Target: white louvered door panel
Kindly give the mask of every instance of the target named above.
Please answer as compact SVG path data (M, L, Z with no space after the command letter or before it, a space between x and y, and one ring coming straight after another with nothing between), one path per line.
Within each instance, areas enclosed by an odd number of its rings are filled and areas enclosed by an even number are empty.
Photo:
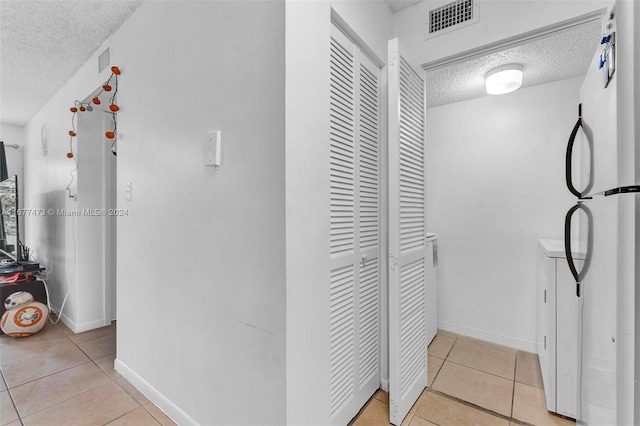
M331 240L330 254L331 258L331 411L332 425L346 425L379 387L379 235L379 154L379 71L339 29L333 26L331 39L330 78L330 148L331 216L330 220Z
M390 422L395 425L400 424L427 384L425 294L425 267L426 247L424 169L424 85L419 68L412 66L399 49L398 40L389 40L388 61L389 85L389 269L389 350Z
M330 187L331 277L330 289L331 305L331 376L331 415L333 424L346 424L352 418L351 414L355 408L354 392L355 368L355 343L354 334L355 312L354 281L359 274L359 269L355 268L355 229L354 225L356 213L354 172L355 174L355 98L355 61L353 49L341 33L333 30L331 41L330 88Z
M359 51L357 53L359 70L357 78L358 96L358 133L357 137L358 169L358 197L359 201L358 218L358 243L360 259L360 268L358 296L358 312L357 335L358 367L356 389L356 408L362 407L379 387L380 382L379 369L379 305L380 299L379 276L380 272L379 243L379 127L380 120L379 69Z

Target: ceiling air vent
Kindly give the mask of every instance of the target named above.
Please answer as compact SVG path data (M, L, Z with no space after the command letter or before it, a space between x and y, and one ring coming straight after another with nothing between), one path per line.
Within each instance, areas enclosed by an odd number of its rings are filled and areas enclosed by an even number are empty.
M477 22L479 21L478 0L456 0L427 11L427 27L426 38L432 38Z
M99 73L103 71L110 63L110 48L106 48L103 52L99 57L98 59L99 65Z

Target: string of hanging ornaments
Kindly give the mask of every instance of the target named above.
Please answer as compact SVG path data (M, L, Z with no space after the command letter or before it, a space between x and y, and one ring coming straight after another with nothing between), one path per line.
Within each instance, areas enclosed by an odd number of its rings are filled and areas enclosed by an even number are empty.
M77 162L73 148L73 138L77 137L76 128L76 114L88 111L93 111L93 105L101 105L100 95L106 92L112 94L108 101L109 104L107 112L111 114L112 118L113 126L112 130L105 132L105 138L111 142L111 150L114 155L117 155L116 147L117 139L117 113L120 109L117 103L118 83L118 77L121 73L120 69L116 66L111 66L112 73L108 80L102 87L100 91L94 96L90 102L81 102L77 100L74 101L74 106L70 108L72 115L71 125L72 129L69 132L70 139L69 144L69 151L66 158L72 159ZM114 80L112 87L112 80Z

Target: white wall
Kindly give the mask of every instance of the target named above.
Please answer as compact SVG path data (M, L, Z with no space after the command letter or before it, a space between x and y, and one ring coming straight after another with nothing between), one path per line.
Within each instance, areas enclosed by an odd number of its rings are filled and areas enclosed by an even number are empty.
M386 4L380 1L340 2L318 1L303 2L293 1L286 4L286 168L287 218L286 225L287 261L287 423L293 425L325 425L330 423L329 397L330 393L329 288L329 100L329 50L331 7L369 47L381 60L386 61L387 40L391 37L391 14Z
M285 420L285 270L284 234L285 197L284 172L284 2L145 2L27 125L27 200L34 206L76 206L64 194L72 162L64 157L68 144L69 108L75 99L83 99L110 75L97 73L97 55L110 46L112 64L122 67L119 90L118 206L130 212L118 221L118 324L116 368L180 424L283 424ZM53 279L60 288L75 280L76 259L70 218L46 218L30 222L30 239L45 263L54 266ZM224 165L219 171L204 166L204 144L208 130L222 130ZM39 154L40 125L49 122L52 148L47 158ZM83 303L79 291L70 296L70 313ZM133 201L124 200L123 187L127 181L133 184Z
M439 302L438 311L440 328L531 351L535 351L535 301L537 240L541 238L563 238L564 215L574 201L564 182L564 162L567 139L577 118L578 93L582 78L576 78L523 89L507 95L486 97L429 109L426 113L427 195L427 215L428 229L439 234Z
M412 53L413 59L421 64L428 63L510 38L602 9L611 4L612 0L479 0L479 22L442 35L425 40L427 16L427 11L449 2L445 0L426 0L394 15L394 32L402 41L404 46Z

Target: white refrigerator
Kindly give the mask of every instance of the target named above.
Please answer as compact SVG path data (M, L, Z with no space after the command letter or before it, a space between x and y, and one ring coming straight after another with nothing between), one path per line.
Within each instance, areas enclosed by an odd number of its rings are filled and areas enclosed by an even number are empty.
M630 0L619 0L603 15L603 35L581 89L578 116L567 147L567 187L577 198L577 204L570 209L565 218L565 252L575 283L575 295L579 298L577 416L578 424L601 425L640 425L640 394L637 383L640 362L638 313L636 305L640 300L640 167L640 107L634 92L640 91L640 3ZM587 247L586 259L581 268L575 266L571 254L570 240L575 236Z

